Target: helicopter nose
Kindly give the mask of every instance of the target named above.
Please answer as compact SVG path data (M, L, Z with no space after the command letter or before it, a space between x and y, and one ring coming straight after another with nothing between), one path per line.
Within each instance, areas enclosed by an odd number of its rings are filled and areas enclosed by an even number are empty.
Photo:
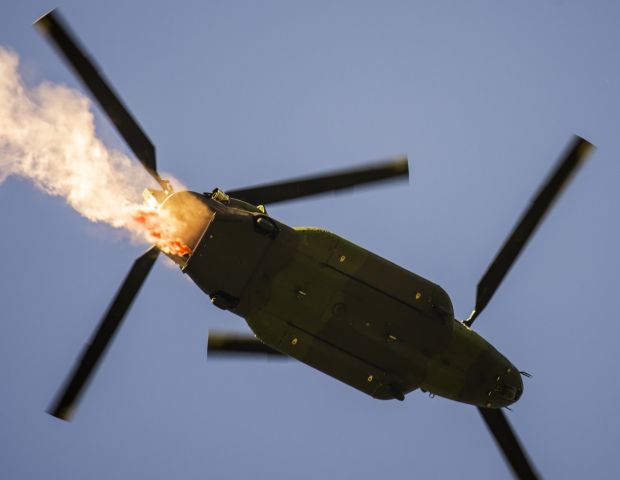
M506 370L495 378L495 385L487 392L488 400L485 406L495 408L504 407L512 404L519 400L523 392L523 384L521 376L518 370L513 366L504 369Z

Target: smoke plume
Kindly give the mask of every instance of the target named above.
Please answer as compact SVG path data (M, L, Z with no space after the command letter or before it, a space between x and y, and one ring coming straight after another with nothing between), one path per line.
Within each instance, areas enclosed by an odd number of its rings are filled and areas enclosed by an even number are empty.
M140 164L118 151L110 150L97 138L89 99L77 91L62 85L44 82L31 88L25 86L18 72L19 59L16 53L0 46L0 184L11 174L28 179L47 194L64 197L68 204L85 217L94 222L104 222L114 227L127 229L134 238L156 244L168 253L187 254L187 247L169 236L175 229L165 223L172 221L162 212L146 205L142 197L143 188L154 185L153 180Z

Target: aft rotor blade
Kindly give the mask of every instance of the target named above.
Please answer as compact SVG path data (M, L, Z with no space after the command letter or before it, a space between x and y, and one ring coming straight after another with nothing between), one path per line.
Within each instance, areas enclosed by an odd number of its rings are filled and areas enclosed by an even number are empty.
M209 356L239 356L262 355L285 357L282 353L268 346L252 335L246 335L234 333L218 332L209 332L207 351Z
M87 346L72 372L59 392L47 413L64 420L69 420L85 387L112 339L157 258L159 251L156 247L153 247L136 260L101 321L96 332Z
M318 194L350 188L360 185L382 181L408 178L409 171L408 166L408 160L405 156L392 159L357 168L332 172L320 175L299 178L225 192L230 196L255 205L276 203Z
M580 137L575 136L573 141L542 188L537 193L528 210L524 213L482 278L478 285L475 309L465 323L469 327L487 305L507 273L553 203L579 167L593 148L592 144Z
M92 60L90 60L76 38L55 9L35 21L35 25L50 43L57 49L91 93L139 160L147 170L165 190L168 185L160 177L157 172L156 163L155 148L147 136L100 72Z
M539 478L513 430L501 409L496 409L478 408L488 428L494 437L504 456L518 479L523 480L537 479Z

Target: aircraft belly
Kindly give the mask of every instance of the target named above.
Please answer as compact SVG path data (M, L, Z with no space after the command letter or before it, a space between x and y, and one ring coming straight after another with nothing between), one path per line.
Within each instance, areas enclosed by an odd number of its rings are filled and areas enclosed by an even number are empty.
M473 403L480 388L470 377L490 362L481 360L480 354L488 348L485 342L453 320L451 300L439 286L327 231L309 228L291 228L272 219L278 234L257 228L257 214L218 209L216 204L216 212L184 270L202 290L209 294L215 304L245 318L253 332L266 344L376 398L395 398L394 389L403 394L419 387L446 397Z
M417 388L425 381L429 360L435 352L445 348L452 333L452 307L446 294L436 285L328 232L317 229L296 229L284 234L296 236L295 248L289 251L286 262L276 271L265 272L273 265L269 257L282 257L276 241L265 257L243 297L255 306L243 315L252 329L263 342L376 398L394 398L393 387L405 394ZM266 301L249 299L258 295Z

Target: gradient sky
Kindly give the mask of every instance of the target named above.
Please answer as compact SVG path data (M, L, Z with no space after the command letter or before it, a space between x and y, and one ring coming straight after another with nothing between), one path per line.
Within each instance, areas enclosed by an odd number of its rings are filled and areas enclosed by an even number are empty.
M620 7L617 1L475 1L471 2L251 1L6 1L0 16L0 42L20 54L23 75L31 85L46 79L82 89L70 72L30 24L57 5L157 147L159 170L172 172L192 189L232 188L366 162L401 153L409 154L412 175L409 186L385 187L273 207L269 213L288 224L322 226L445 287L461 319L472 309L477 281L574 132L583 136L599 147L559 201L474 327L519 367L533 374L509 417L537 467L546 478L610 478L620 470L620 377L617 372L620 329L617 313L620 232L619 227ZM263 361L206 361L206 340L209 328L246 331L243 320L212 307L207 296L163 260L156 265L70 424L51 417L44 412L135 257L145 250L105 226L90 224L59 199L46 196L24 180L10 178L0 185L0 251L4 252L0 270L0 477L8 479L247 478L291 479L456 478L507 478L508 469L474 407L414 392L403 402L375 400L300 363ZM97 131L109 147L127 149L98 110Z

